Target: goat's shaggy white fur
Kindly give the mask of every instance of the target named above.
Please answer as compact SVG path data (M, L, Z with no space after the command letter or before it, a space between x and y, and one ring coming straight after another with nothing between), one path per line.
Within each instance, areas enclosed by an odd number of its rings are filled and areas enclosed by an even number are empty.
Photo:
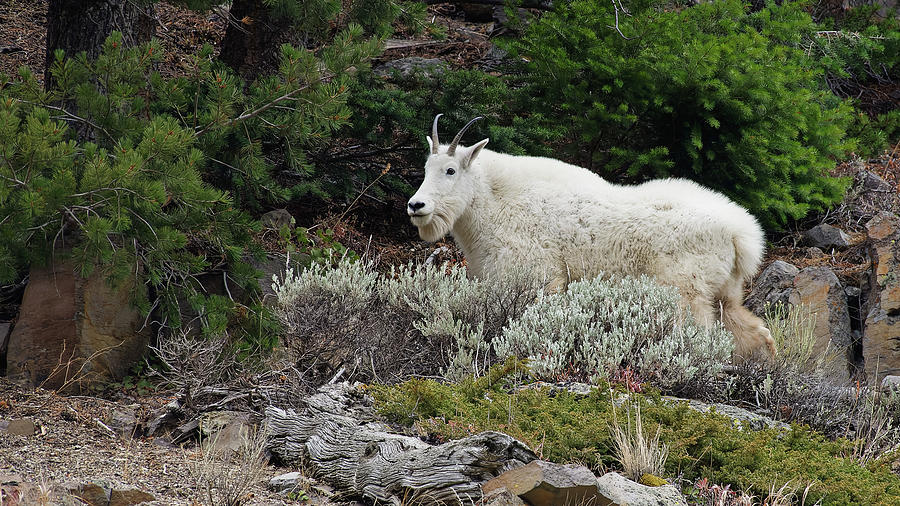
M470 147L457 146L450 155L445 145L434 148L426 163L424 183L410 200L408 211L423 240L436 241L450 232L464 253L470 275L481 276L501 273L513 267L530 269L548 277L548 290L563 290L571 280L594 277L600 273L626 275L649 274L662 283L676 286L696 319L708 325L719 317L736 338L735 356L745 357L762 347L775 354L774 342L762 321L742 306L744 282L757 272L764 250L764 234L754 217L725 196L684 179L655 180L636 186L613 185L586 169L549 158L513 156L486 150L487 138Z

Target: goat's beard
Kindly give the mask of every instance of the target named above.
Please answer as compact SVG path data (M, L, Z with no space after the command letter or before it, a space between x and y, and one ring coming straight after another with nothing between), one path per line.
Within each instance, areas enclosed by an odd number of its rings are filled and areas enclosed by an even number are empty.
M445 236L451 231L453 223L448 219L449 217L442 213L441 210L436 209L429 217L428 223L420 224L414 223L417 227L421 239L430 242L434 242L439 240Z

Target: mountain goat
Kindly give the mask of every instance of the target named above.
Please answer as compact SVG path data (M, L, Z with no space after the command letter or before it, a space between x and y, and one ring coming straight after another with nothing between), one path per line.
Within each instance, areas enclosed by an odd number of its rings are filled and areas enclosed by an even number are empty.
M635 186L616 185L583 168L549 158L509 155L486 150L487 138L467 147L458 144L466 130L480 117L469 122L448 145L440 145L437 130L439 114L434 118L424 181L408 204L408 214L423 240L436 241L450 232L464 253L470 275L477 277L501 273L513 267L532 269L549 279L547 290L564 290L570 281L603 273L623 275L649 274L664 284L676 286L696 320L710 326L718 316L735 337L735 356L745 357L762 348L775 355L774 341L762 321L743 306L743 285L758 269L764 249L763 231L753 216L725 196L684 179L655 180Z

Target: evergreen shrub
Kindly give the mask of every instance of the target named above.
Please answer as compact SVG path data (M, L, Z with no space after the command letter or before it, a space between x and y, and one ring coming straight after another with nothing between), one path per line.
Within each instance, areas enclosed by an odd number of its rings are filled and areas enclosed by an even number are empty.
M786 222L839 201L846 184L827 175L836 158L852 147L844 140L851 107L828 91L824 78L825 64L813 54L807 54L808 42L819 28L798 3L772 4L753 14L741 0L710 2L683 9L668 9L665 2L642 0L627 3L630 14L614 12L614 3L578 0L554 3L554 10L529 25L522 38L508 46L524 62L533 109L565 128L574 154L595 170L615 181L673 176L690 178L726 194L755 213L767 228L782 228Z
M0 239L0 283L20 277L30 266L70 250L83 276L99 267L113 280L134 276L138 287L149 286L158 298L150 301L145 290L135 290L134 301L144 312L159 304L164 322L179 324L178 291L187 292L198 306L206 303L194 276L209 269L227 267L231 278L251 291L256 283L251 268L242 261L256 224L244 210L255 210L268 203L321 190L322 176L304 157L304 149L347 122L348 68L361 64L378 49L379 41L365 38L359 25L351 25L318 53L283 45L281 74L262 78L247 87L211 58L212 47L202 48L183 77L165 78L153 69L161 54L157 42L130 48L123 46L121 33L110 35L96 61L57 52L51 65L54 86L46 92L27 68L23 68L15 80L0 76ZM285 155L277 167L269 155L274 146Z

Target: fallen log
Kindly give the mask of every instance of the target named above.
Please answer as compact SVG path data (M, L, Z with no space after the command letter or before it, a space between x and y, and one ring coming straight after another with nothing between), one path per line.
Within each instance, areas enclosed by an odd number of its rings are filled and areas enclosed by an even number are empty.
M321 387L318 392L305 400L306 408L300 413L271 406L266 409L266 424L268 432L268 448L274 457L287 464L302 464L318 478L346 495L395 504L473 504L482 497L480 484L506 471L536 459L534 453L523 443L505 434L494 432L486 432L438 445L431 445L417 438L395 433L384 423L377 421L371 399L361 388L340 383Z

